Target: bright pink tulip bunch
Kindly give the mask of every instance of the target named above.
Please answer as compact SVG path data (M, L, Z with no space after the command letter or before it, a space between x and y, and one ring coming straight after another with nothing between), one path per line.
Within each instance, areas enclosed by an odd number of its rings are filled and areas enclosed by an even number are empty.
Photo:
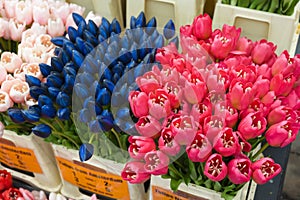
M244 37L240 37L241 30L232 26L224 25L222 29L212 30L212 21L207 14L195 17L193 24L180 27L182 54L172 44L157 50L156 59L162 67L155 66L148 72L136 79L140 91L132 91L129 96L130 107L136 122L135 127L139 136L130 136L128 150L133 161L127 163L122 173L122 177L132 183L142 183L152 175L162 175L176 181L188 183L192 182L199 185L206 185L207 181L226 183L227 177L232 184L245 184L252 178L257 184L264 184L273 178L281 172L281 167L270 158L257 158L269 145L275 147L283 147L294 141L300 128L299 118L300 114L300 56L291 57L286 50L279 57L275 52L276 47L273 43L263 40L254 42ZM194 169L201 170L197 172L199 177L195 177ZM188 178L183 176L187 174Z

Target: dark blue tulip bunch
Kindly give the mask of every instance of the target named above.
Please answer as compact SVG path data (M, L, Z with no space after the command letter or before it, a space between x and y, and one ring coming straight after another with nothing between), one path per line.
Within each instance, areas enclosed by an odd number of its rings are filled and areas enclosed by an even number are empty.
M88 54L81 53L84 59L79 55L81 66L77 74L73 91L73 110L76 114L76 119L80 127L86 127L80 135L84 143L80 148L80 158L85 161L91 157L86 153L91 151L87 150L90 143L94 144L93 139L104 135L107 138L116 146L127 151L127 142L128 134L135 134L134 121L130 118L131 114L129 110L128 96L130 91L138 89L135 80L138 76L142 76L145 72L150 71L155 63L155 57L156 49L164 46L169 41L178 44L178 40L175 36L175 30L174 23L170 20L166 25L161 34L157 28L155 16L148 21L142 11L137 18L132 17L130 23L130 29L126 29L121 35L118 21L114 20L111 23L104 18L100 27L96 32L99 44L95 49ZM115 159L106 155L102 152L104 148L111 148L111 144L102 144L101 147L100 155L108 158ZM73 42L77 40L73 38ZM76 43L72 45L76 46Z

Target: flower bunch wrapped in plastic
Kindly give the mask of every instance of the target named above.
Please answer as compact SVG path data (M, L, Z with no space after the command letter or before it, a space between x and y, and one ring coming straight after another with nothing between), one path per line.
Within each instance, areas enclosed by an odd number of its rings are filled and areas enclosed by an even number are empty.
M270 158L258 158L268 146L279 147L284 147L294 141L299 131L299 80L300 57L296 55L292 59L286 50L279 56L275 54L276 45L264 40L253 42L244 37L240 37L241 30L232 26L224 25L222 30L212 30L212 21L208 15L200 15L194 19L193 24L180 27L180 41L182 53L177 50L175 46L170 45L157 50L156 61L159 65L135 79L138 89L129 93L130 112L138 134L129 136L130 145L128 151L132 160L126 164L122 173L122 177L132 183L140 183L150 178L150 175L162 175L162 177L171 179L171 189L176 190L181 183L187 184L192 183L222 192L224 198L231 198L246 183L252 179L259 184L264 184L273 178L281 172L281 167Z
M84 8L75 4L69 4L65 2L61 1L48 0L46 1L28 0L24 1L14 0L5 0L0 2L0 16L1 14L0 23L1 30L0 33L0 39L1 51L11 51L16 52L18 45L22 38L22 33L26 31L29 28L33 28L33 32L38 29L43 29L44 32L48 34L52 37L59 36L63 35L68 27L69 26L74 24L71 14L73 13L83 14Z

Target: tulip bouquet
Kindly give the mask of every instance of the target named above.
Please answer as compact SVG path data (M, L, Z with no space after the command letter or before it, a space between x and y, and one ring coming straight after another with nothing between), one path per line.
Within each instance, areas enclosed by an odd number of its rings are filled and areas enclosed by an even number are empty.
M231 199L243 185L252 179L259 184L265 184L281 172L281 166L275 163L272 158L260 157L261 153L269 146L282 148L294 141L299 131L300 63L300 56L291 57L286 50L280 55L275 54L276 47L273 43L263 40L254 42L244 37L240 37L241 30L232 26L224 25L222 29L212 30L212 21L207 14L196 17L191 25L181 26L180 31L180 42L182 50L181 54L173 44L157 50L155 60L159 65L153 67L151 71L145 73L135 79L138 89L130 92L128 98L130 106L131 117L135 123L136 134L129 137L129 146L128 151L132 160L125 165L121 176L131 183L140 183L149 179L151 175L160 175L164 178L171 179L171 189L176 190L181 183L198 185L221 192L224 199Z
M47 1L28 0L24 1L14 0L5 0L0 2L0 25L1 29L0 34L0 47L1 51L17 52L18 43L20 42L22 37L22 33L29 28L33 27L41 29L52 37L59 36L63 35L68 27L69 26L74 24L71 14L74 12L81 14L84 12L84 8L75 4L69 4L62 1L47 0Z

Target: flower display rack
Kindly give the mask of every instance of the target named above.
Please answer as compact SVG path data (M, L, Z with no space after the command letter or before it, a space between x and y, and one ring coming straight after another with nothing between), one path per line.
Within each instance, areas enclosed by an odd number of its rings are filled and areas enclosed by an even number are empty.
M222 4L220 0L216 3L213 20L213 28L221 28L224 24L233 25L237 27L241 27L242 31L241 35L246 36L254 41L261 39L266 39L271 42L277 45L277 49L276 52L279 53L286 49L289 51L290 55L294 55L298 37L297 32L296 34L298 23L299 17L299 13L300 1L296 6L294 12L291 16L288 16L271 13L245 8L223 4Z
M55 163L55 158L50 144L45 142L40 138L32 134L28 136L17 135L15 132L5 130L3 138L0 139L0 158L1 164L0 168L5 169L11 173L13 177L31 185L42 189L51 192L58 192L61 186L61 181L57 167ZM47 184L44 183L47 181Z
M146 199L146 195L144 191L144 184L130 184L123 180L120 175L124 164L117 163L109 160L94 156L88 161L83 163L79 160L78 155L78 151L69 149L65 147L57 145L52 145L56 158L57 164L59 168L62 180L61 194L68 197L75 199L90 199L89 194L87 195L86 191L97 194L105 198L120 199L124 200L137 199L141 200Z

